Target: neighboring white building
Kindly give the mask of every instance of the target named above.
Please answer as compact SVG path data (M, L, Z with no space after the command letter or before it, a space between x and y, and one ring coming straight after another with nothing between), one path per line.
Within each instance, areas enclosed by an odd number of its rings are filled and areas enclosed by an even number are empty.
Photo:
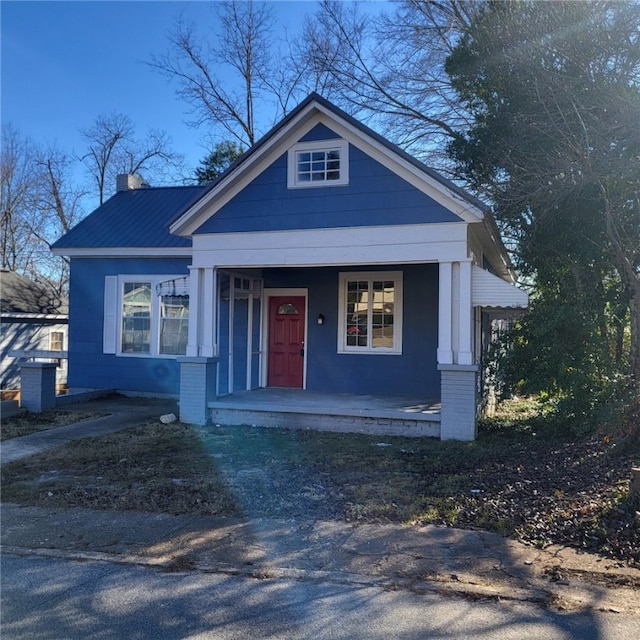
M25 359L9 355L12 353L56 352L66 355L67 345L68 311L67 301L59 299L46 287L14 272L2 268L0 275L0 386L3 390L16 390L20 388L20 361ZM58 385L66 385L67 373L67 362L66 357L59 361L56 379Z

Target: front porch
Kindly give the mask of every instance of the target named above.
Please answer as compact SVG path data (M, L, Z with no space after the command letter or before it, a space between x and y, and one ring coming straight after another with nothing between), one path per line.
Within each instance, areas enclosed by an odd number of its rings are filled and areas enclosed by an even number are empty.
M440 437L440 404L412 398L315 392L301 389L263 388L220 397L208 403L209 420L214 424L245 424L272 427L311 429L339 432L351 432L393 436L419 436Z

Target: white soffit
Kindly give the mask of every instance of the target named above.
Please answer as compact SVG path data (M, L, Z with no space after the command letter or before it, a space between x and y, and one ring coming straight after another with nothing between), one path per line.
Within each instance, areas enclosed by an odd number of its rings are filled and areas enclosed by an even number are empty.
M494 275L488 271L477 266L472 265L472 302L473 306L489 308L528 308L528 294L522 290Z

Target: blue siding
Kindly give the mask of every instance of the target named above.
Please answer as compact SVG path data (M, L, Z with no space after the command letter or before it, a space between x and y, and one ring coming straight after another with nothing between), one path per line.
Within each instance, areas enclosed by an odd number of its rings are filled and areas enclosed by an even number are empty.
M440 393L440 376L437 369L438 269L437 264L388 267L388 270L399 270L403 272L403 355L337 354L339 269L327 268L296 270L269 270L265 272L265 287L308 287L309 314L307 343L307 389L313 391L345 393L391 395L419 397L425 400L438 400ZM321 312L325 317L325 324L317 326L315 319Z
M196 233L218 233L304 229L448 222L460 221L458 217L352 145L349 150L350 180L347 186L295 189L287 190L287 155L284 154L200 227Z
M125 357L102 353L103 346L103 320L105 275L144 274L188 275L189 260L161 258L147 259L95 259L73 258L71 265L69 329L69 364L68 383L70 387L110 389L166 394L179 394L179 365L174 358Z
M304 136L300 138L300 142L314 141L327 140L331 140L336 139L341 137L324 124L319 124L314 127Z

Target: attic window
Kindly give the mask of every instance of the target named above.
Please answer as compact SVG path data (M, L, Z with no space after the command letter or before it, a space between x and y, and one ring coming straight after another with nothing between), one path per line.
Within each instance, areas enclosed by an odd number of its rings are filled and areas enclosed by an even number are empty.
M334 140L317 141L298 143L288 151L288 188L310 188L326 186L342 186L348 184L349 175L348 150L347 140Z

